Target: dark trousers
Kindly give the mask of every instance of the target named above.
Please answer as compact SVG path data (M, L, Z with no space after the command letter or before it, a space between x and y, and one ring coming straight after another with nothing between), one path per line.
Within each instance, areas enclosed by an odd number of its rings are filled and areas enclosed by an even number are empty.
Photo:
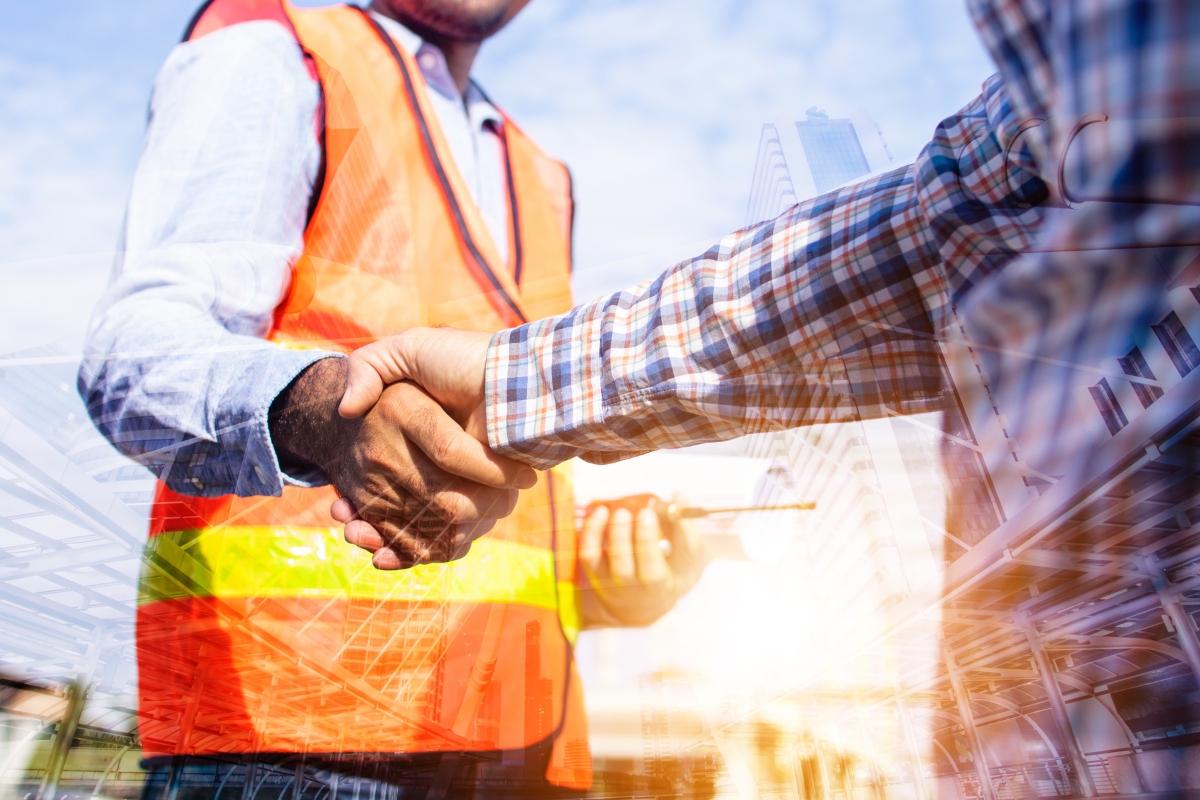
M511 798L541 798L559 800L587 794L563 790L548 783L544 777L550 754L549 742L516 753L358 754L272 754L157 757L144 760L147 774L141 800L448 800L507 800Z

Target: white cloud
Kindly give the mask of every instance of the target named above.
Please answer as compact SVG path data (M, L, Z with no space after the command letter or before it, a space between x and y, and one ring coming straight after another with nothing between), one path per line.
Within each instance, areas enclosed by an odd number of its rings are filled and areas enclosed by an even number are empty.
M50 70L0 58L0 81L6 88L0 99L0 184L6 188L0 195L0 241L3 245L2 263L113 248L129 183L128 144L119 138L130 133L126 121L118 118L124 104L115 103L122 87L111 87L83 72Z
M0 284L5 288L0 294L0 355L65 341L82 339L96 301L104 291L113 259L110 251L29 260L0 265Z
M548 150L567 159L576 177L578 290L581 298L651 277L681 257L694 254L742 223L760 127L781 112L797 114L814 103L840 115L863 106L880 122L897 160L913 157L938 120L971 99L991 68L958 0L538 0L484 49L476 72L484 86ZM17 329L38 305L45 329L79 327L85 293L104 283L140 141L152 64L169 46L182 10L156 11L153 3L143 4L155 25L114 27L122 33L121 48L78 53L62 63L0 56L0 258L7 276L20 276L20 294L9 290L0 300L0 347L42 335ZM43 26L60 25L57 17L45 16ZM38 34L52 42L53 29ZM79 291L63 292L66 280ZM131 7L121 17L143 13Z
M699 3L682 0L612 0L585 3L569 0L538 0L483 50L477 73L485 87L545 148L567 160L576 177L578 288L580 297L655 275L672 262L664 257L635 257L659 251L698 253L710 242L742 224L761 124L783 113L800 114L815 104L838 116L865 107L882 126L897 162L913 158L939 120L967 103L993 68L968 20L962 0L727 0Z
M130 161L122 137L130 126L121 124L121 87L107 86L85 73L49 70L0 58L0 84L7 86L0 98L0 220L0 277L6 290L0 293L0 352L10 352L82 335L92 308L106 282L128 187Z

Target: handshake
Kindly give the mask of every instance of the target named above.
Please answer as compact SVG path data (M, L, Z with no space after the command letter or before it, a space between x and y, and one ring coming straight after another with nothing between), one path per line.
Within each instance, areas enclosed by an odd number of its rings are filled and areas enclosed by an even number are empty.
M344 524L347 541L372 552L376 568L393 569L420 563L447 561L465 554L471 543L514 510L519 490L533 487L539 478L532 469L495 454L488 446L484 392L486 353L492 334L446 328L418 328L360 348L349 357L344 393L337 410L344 419L359 419L376 411L398 426L407 440L406 455L412 457L415 472L400 472L388 486L385 475L364 485L337 486L342 494L330 510L335 520Z
M485 365L492 334L445 328L416 328L358 349L347 359L326 359L315 363L289 386L271 409L272 437L285 470L292 474L317 469L340 493L330 512L345 528L346 541L371 552L373 565L380 569L400 569L423 563L443 562L464 556L472 543L515 509L519 490L532 488L540 478L533 469L495 454L488 446L485 401ZM585 616L601 624L646 624L695 583L707 560L690 525L667 519L649 496L590 506L580 531L579 560L588 584L597 589L593 604L584 595Z
M490 334L445 328L419 328L362 347L345 359L325 358L309 366L275 400L268 415L272 441L284 473L297 477L325 478L340 494L330 513L344 526L347 541L374 552L373 564L380 569L399 569L416 564L447 561L462 556L473 541L515 510L519 490L533 487L539 478L533 469L497 455L488 447L484 411L484 368Z

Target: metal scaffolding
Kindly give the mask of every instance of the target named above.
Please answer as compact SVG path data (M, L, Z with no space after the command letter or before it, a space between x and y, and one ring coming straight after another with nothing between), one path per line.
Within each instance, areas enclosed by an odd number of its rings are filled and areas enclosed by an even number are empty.
M917 797L943 797L951 780L959 797L997 799L1154 793L1184 790L1193 779L1183 765L1200 757L1196 612L1200 599L1200 378L1200 370L1182 372L1146 407L1124 409L1128 423L1107 438L1081 472L1053 483L1031 479L1028 500L1014 511L997 497L972 422L951 407L942 426L899 416L882 423L852 423L772 434L753 444L754 452L790 464L799 496L817 500L809 557L829 579L820 590L836 598L847 631L887 619L887 626L817 672L733 715L728 728L804 698L820 698L805 714L810 728L867 713L895 719L904 735L894 737L889 782L907 783ZM917 515L890 500L878 463L898 445L913 475L920 460L941 458L961 505L945 509L945 525L923 507L922 488L912 486ZM905 567L916 538L943 552L944 570L937 592L923 594ZM854 573L841 567L849 559L868 560L880 588L866 609L853 609L864 590L845 583ZM868 662L895 670L895 686L879 680L837 690L832 685ZM867 770L859 775L864 790L880 781ZM940 653L938 670L930 670L930 646ZM944 346L949 351L969 346L959 340Z
M0 358L0 642L0 741L0 791L47 800L83 787L95 797L102 793L134 794L141 783L136 750L135 659L133 649L136 579L146 528L146 509L153 481L149 473L120 456L93 428L73 387L78 357L73 347L53 346Z

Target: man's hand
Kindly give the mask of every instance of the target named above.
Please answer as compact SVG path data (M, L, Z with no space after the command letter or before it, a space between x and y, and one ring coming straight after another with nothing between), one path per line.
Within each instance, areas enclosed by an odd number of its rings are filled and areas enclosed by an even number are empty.
M411 380L420 386L439 403L473 436L486 444L487 438L484 408L484 376L487 350L493 334L449 328L416 328L365 346L351 354L345 393L338 411L345 418L356 418L373 406L387 385L404 380Z
M519 489L534 485L537 477L533 470L500 457L469 435L425 391L407 381L375 390L375 402L350 420L336 413L345 392L347 365L342 359L324 359L307 368L273 403L270 416L271 436L281 463L292 475L318 469L343 497L332 508L335 519L346 524L347 541L374 551L374 566L393 570L419 563L446 561L464 555L473 539L491 529L496 520L512 513Z
M691 523L672 519L666 503L651 495L639 495L618 500L598 502L589 506L582 527L579 544L581 607L585 627L645 626L651 624L672 608L676 601L694 586L709 561ZM681 498L676 498L675 505L685 505Z

